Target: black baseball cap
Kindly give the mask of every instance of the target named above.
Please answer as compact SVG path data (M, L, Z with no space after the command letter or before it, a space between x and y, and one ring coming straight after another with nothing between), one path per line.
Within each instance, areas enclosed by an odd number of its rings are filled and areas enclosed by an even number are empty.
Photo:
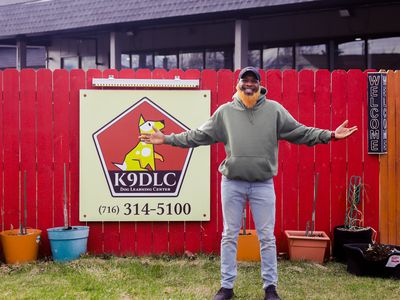
M258 81L260 81L260 74L257 68L250 66L249 66L242 69L239 74L239 80L243 78L247 73L251 73L255 76Z

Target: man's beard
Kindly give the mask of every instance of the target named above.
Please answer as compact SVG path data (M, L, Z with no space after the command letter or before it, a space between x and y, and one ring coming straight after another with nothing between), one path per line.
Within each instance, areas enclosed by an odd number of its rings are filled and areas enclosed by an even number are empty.
M257 92L253 93L253 95L247 95L240 89L239 84L236 87L236 89L238 93L238 95L243 104L248 108L253 108L260 96L260 87Z

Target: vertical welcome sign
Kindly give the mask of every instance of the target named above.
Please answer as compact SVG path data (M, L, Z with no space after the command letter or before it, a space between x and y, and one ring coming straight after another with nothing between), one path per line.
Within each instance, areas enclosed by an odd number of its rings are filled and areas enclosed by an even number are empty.
M387 153L387 77L386 73L381 73L373 72L368 74L368 105L367 109L368 113L368 154L382 154Z
M179 133L198 127L210 117L210 91L154 91L138 90L134 91L100 90L81 90L80 99L80 221L205 221L210 219L210 147L200 147L195 149L174 147L169 145L154 145L140 142L139 134L154 132L154 128L166 134Z

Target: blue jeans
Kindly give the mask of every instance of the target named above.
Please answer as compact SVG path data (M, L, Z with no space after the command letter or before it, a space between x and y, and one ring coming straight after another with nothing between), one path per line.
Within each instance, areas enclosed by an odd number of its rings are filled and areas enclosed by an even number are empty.
M247 199L248 199L260 243L261 265L261 274L263 281L263 289L272 284L276 286L278 278L277 271L277 266L276 243L274 234L275 218L275 195L273 182L272 178L263 182L250 182L239 180L232 180L222 176L221 189L223 220L224 228L222 235L221 246L221 286L225 288L232 288L237 275L237 240L242 223L242 219L243 213Z

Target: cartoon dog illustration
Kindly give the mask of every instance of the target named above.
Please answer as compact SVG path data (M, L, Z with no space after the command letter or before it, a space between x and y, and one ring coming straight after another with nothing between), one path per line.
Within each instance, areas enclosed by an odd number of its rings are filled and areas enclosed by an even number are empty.
M114 163L114 165L123 171L145 171L149 170L145 167L149 166L154 172L155 168L155 159L162 161L164 161L163 156L162 156L154 151L154 144L148 144L139 141L137 145L131 150L127 153L122 164ZM145 120L142 115L140 115L139 126L139 130L141 134L146 133L154 133L153 127L159 130L164 129L164 121L161 120L157 121L153 121Z

